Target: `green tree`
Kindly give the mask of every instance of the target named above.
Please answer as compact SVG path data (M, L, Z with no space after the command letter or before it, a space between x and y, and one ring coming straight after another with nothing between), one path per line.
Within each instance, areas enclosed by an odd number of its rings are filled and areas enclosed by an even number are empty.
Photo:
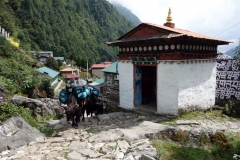
M58 62L52 57L48 57L46 62L45 65L46 66L54 70L58 71L59 70L58 67Z
M42 79L40 87L44 90L46 91L48 99L49 98L53 98L54 96L54 90L51 86L51 78L46 76L43 76Z
M80 68L81 66L81 58L79 57L77 57L76 62L77 67Z
M63 62L61 60L57 60L58 67L58 71L62 65L63 67Z
M116 60L117 51L116 47L110 47L105 44L105 42L115 40L122 35L132 29L134 25L118 12L109 2L101 0L102 1L92 0L73 0L69 1L65 0L18 0L2 0L0 3L0 16L1 26L5 28L10 34L20 40L20 47L26 50L50 50L54 52L54 56L62 56L66 59L70 59L76 61L77 57L84 59L88 58L92 60L92 63L100 62L102 55L104 60L105 60L107 56L108 61L112 61ZM86 59L84 65L86 69Z
M11 57L12 51L10 47L10 44L4 37L0 36L0 56L2 56L6 58L7 58Z
M235 58L240 59L240 37L239 40L238 46L236 46L234 50L235 54Z
M109 61L108 60L107 56L103 55L101 59L102 63L103 62Z
M86 67L87 65L87 60L83 59L81 59L81 67L84 68L88 68Z

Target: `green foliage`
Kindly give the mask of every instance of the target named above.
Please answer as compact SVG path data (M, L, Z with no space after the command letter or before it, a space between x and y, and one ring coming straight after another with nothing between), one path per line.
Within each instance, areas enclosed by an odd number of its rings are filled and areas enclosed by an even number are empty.
M52 57L48 57L50 58L47 58L45 65L45 66L50 68L56 71L57 71L59 66L58 67L58 62Z
M51 131L46 130L45 125L46 120L53 118L54 114L53 116L41 117L41 119L37 119L35 115L32 115L29 109L21 106L16 106L9 101L7 101L5 105L0 105L0 123L1 123L13 116L20 116L33 127L37 128L40 131L44 133L47 133Z
M240 59L240 39L239 37L239 42L238 46L236 46L234 50L235 54L235 58Z
M7 101L5 105L0 105L0 122L2 122L7 119L11 117L12 116L16 116L23 112L23 108L21 107L19 107L19 108L15 106L9 101Z
M3 20L2 25L10 33L20 40L20 47L26 50L52 50L55 56L63 56L67 59L75 60L79 57L83 59L90 59L92 60L90 64L103 61L101 60L116 61L117 48L107 46L104 42L115 40L133 28L135 26L124 17L108 2L104 0L73 0L69 1L63 0L59 1L55 0L41 1L43 0L14 0L10 2L4 1L3 0L0 8L4 12L0 12L0 16Z
M10 46L6 45L5 47L12 53L8 56L0 55L0 84L1 84L7 88L10 94L19 93L17 92L27 93L31 91L34 87L39 85L40 83L40 79L37 72L33 69L30 62L31 62L29 55L24 55L23 53L16 51L13 50ZM0 52L2 51L0 47Z
M223 113L229 116L234 117L240 117L240 111L239 107L240 105L240 101L236 99L230 99L226 100L222 99L216 99L216 105L220 106L220 107L224 108Z
M3 76L0 76L0 85L4 86L9 92L10 95L13 95L13 93L16 93L17 89L16 91L17 87L16 85L13 81L13 80L8 79Z
M163 142L159 140L155 140L151 142L154 148L156 148L159 160L170 160L174 159L181 160L204 160L208 159L209 160L213 160L217 159L226 160L233 159L233 155L235 154L239 155L240 153L240 149L239 151L240 146L239 135L231 136L228 135L228 139L230 139L231 147L231 149L226 151L227 150L222 150L221 146L215 145L214 145L208 148L204 147L192 147L180 146L172 142Z
M46 91L47 95L47 97L51 98L54 97L54 90L51 86L51 79L49 77L45 76L43 77L42 78L42 79L40 87L44 90Z
M3 57L7 58L11 57L12 51L10 47L10 43L7 41L6 40L4 37L0 36L0 56Z
M124 7L120 4L116 2L115 3L114 1L113 6L117 8L116 9L130 21L134 23L135 26L139 25L141 22L139 18L135 15L128 9Z
M61 70L60 67L63 66L63 62L61 60L57 60L58 71L59 70Z

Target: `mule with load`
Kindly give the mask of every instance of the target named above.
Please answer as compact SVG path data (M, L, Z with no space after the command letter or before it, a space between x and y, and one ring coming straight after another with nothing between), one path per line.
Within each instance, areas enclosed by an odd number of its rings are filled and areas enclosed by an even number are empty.
M96 106L91 104L96 104L96 102L95 102L98 98L99 92L97 89L88 87L86 86L74 86L70 87L68 86L60 92L59 97L59 101L62 103L68 105L64 107L68 124L72 123L73 128L78 126L78 122L80 122L80 118L82 115L82 119L83 123L85 121L85 117L84 116L86 110L87 112L87 116L88 116L90 112L99 113L99 109L93 108ZM98 110L97 112L94 110Z

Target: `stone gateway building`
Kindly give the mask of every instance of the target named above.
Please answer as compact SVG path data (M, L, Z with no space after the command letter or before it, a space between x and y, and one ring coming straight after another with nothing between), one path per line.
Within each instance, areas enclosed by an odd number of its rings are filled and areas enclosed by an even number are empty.
M149 23L142 23L118 39L112 42L106 42L110 46L118 46L119 48L118 61L120 97L120 107L127 109L135 109L140 106L151 106L159 114L165 114L178 115L179 111L202 110L208 109L215 104L216 69L216 65L217 49L218 45L225 45L230 43L230 42L214 38L185 30L175 28L175 24L171 22L171 11L169 8L169 11L166 23L162 26Z

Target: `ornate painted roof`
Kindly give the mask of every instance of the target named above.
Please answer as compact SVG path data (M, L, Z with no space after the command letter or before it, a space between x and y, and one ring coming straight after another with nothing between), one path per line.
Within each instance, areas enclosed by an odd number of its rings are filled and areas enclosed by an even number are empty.
M193 32L187 30L165 26L158 25L150 23L142 23L116 40L112 42L106 42L106 44L116 46L120 45L118 44L140 41L152 40L165 39L175 39L183 37L184 38L190 38L209 41L214 42L219 45L223 44L227 44L232 43L227 41L222 40L212 37Z

